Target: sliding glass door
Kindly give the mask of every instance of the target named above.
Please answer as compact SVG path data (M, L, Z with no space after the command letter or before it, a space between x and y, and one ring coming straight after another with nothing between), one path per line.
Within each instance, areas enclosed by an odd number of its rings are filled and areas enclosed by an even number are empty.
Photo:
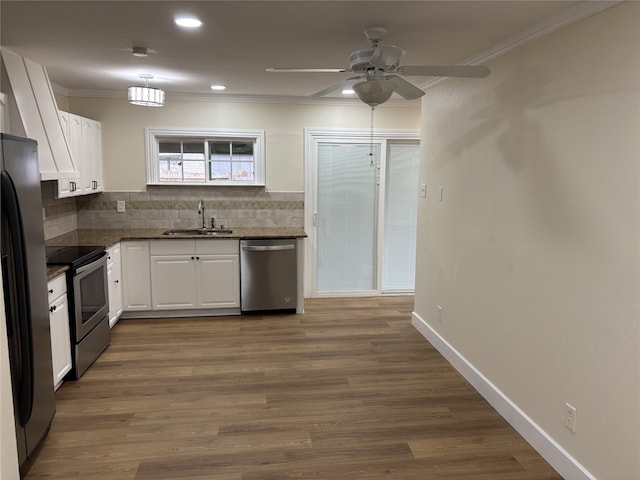
M415 286L416 239L419 159L419 145L389 144L387 152L387 161L385 189L384 221L384 245L382 257L382 291L404 291L413 290Z
M369 291L376 289L376 209L378 193L377 182L377 159L379 155L379 145L353 144L322 143L318 146L317 197L317 290L325 292L338 291Z
M312 284L310 294L316 296L351 295L366 295L396 292L410 292L414 290L418 181L419 145L415 139L357 138L351 137L317 138L308 153L313 156L313 161L307 163L308 171L306 191L307 216L313 220L307 231L310 235L307 279Z

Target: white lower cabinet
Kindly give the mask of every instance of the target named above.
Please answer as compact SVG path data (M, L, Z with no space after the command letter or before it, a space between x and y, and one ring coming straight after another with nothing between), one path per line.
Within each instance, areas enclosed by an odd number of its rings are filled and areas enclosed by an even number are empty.
M121 241L122 283L123 307L124 311L146 311L151 310L151 284L150 273L149 240L134 241Z
M158 310L191 309L197 306L196 294L195 259L195 255L151 255L151 277L153 309Z
M175 310L236 308L240 307L239 242L233 239L209 240L152 240L150 246L151 270L151 294L154 310Z
M55 389L58 389L63 382L64 376L72 369L71 345L68 304L67 297L66 277L63 273L48 282L50 330L52 357L53 379Z
M238 254L234 255L200 255L196 265L196 281L198 308L232 308L240 306L240 299L239 258Z
M108 285L109 307L109 323L111 328L116 324L123 312L122 270L121 263L121 246L119 242L107 248L107 269Z

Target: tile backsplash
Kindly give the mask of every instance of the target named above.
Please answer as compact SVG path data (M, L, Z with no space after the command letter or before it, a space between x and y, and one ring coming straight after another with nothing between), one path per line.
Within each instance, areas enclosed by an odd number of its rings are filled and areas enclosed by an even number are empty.
M55 182L43 182L43 205L45 209L45 235L46 239L80 228L199 228L203 224L197 208L200 198L205 202L205 225L210 226L210 219L214 216L217 227L224 226L228 228L257 228L304 227L304 194L296 192L265 192L263 187L227 187L217 188L203 187L149 186L145 192L108 192L66 199L55 199ZM125 212L117 212L117 201L124 201Z
M44 230L45 240L70 232L78 228L78 219L76 202L76 198L71 198L57 199L57 182L53 181L41 182L42 203L45 212L44 217Z

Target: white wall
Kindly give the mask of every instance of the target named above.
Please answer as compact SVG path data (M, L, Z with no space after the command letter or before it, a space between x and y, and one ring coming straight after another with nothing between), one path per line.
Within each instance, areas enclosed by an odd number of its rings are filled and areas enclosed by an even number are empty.
M443 202L432 193L420 203L415 318L444 340L490 384L510 400L587 471L601 480L628 480L640 478L640 13L640 3L630 1L566 28L489 63L493 75L483 81L445 81L430 88L423 100L421 182L427 182L430 193L444 186ZM563 426L563 407L566 401L577 407L577 429L574 434ZM444 306L443 322L436 321L436 305Z
M268 191L302 191L304 182L303 147L303 131L304 127L366 129L370 127L370 108L363 104L348 106L299 105L285 104L205 102L168 100L163 108L144 107L129 105L125 100L70 97L67 101L71 112L101 121L103 125L102 135L105 179L105 189L109 191L144 191L146 182L144 132L145 127L221 128L236 129L262 129L266 131L266 181ZM410 107L398 107L382 106L375 109L374 129L418 129L420 122L420 105L415 103Z

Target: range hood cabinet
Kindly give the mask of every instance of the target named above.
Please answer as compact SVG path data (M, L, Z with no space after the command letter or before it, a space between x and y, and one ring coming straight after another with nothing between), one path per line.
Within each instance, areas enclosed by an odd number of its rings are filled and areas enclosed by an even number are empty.
M9 87L6 92L10 99L9 105L10 109L11 129L10 133L35 139L38 143L38 155L41 180L56 180L68 178L79 178L79 172L74 162L59 118L58 109L48 76L45 68L9 50L2 48L2 75L4 88ZM7 78L9 86L4 82Z

